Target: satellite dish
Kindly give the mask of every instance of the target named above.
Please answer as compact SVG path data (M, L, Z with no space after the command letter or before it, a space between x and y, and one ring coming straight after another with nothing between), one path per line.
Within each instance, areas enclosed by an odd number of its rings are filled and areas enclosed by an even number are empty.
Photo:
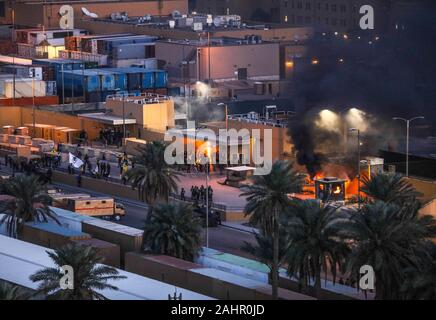
M98 15L95 13L90 12L89 10L84 7L82 7L81 10L83 14L92 18L98 18Z
M172 17L175 18L176 17L180 17L181 15L180 11L176 10L175 9L172 13Z

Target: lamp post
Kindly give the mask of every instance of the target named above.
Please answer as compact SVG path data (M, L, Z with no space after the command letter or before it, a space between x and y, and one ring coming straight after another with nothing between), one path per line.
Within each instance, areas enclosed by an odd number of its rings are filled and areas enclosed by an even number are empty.
M206 172L206 191L205 189L206 197L206 247L209 248L209 188L208 190L209 184L209 157L206 163L205 174Z
M399 117L394 117L393 120L400 120L405 122L406 124L406 177L410 176L409 175L409 142L410 124L411 122L418 119L424 119L424 116L418 116L410 119L406 119Z
M224 103L218 103L217 106L224 106L225 108L225 119L226 131L228 131L228 105Z
M360 179L361 181L360 172L360 134L360 130L355 128L351 128L350 127L349 132L357 132L357 147L358 159L357 166L358 190L357 198L358 203L358 207L360 210Z

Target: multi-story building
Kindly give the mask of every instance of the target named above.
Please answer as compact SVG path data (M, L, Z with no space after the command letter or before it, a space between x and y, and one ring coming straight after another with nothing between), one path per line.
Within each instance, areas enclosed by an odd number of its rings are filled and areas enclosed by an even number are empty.
M169 77L181 80L196 81L204 81L210 79L216 81L243 80L278 80L280 72L279 67L279 43L267 42L262 41L259 37L254 36L250 38L244 39L214 38L209 41L182 40L174 41L160 41L156 42L156 55L161 59L165 61L165 67L169 74Z
M290 24L296 26L314 26L331 31L344 32L359 29L359 22L361 17L360 8L364 5L371 5L374 9L375 27L381 32L385 31L389 20L388 15L392 0L299 0L280 0L280 8L281 22Z
M111 14L122 13L125 17L132 16L159 15L169 15L175 10L186 13L188 10L188 0L91 0L87 1L81 0L55 0L48 0L44 1L36 0L18 0L4 6L9 18L13 11L15 19L15 24L22 27L29 27L44 26L47 28L58 28L61 17L60 8L64 5L69 5L73 8L74 14L74 26L81 20L89 17L84 13L91 13L96 15L100 18L110 18ZM0 1L0 19L1 17L1 3L6 1Z
M284 23L293 26L313 26L330 31L347 32L359 28L359 21L362 16L359 11L363 5L371 5L374 9L377 33L385 32L390 20L389 16L392 7L398 3L407 3L412 1L396 0L251 0L197 0L194 8L198 11L214 14L239 14L246 20L260 21L265 22Z
M217 15L234 14L242 15L241 16L244 20L248 20L279 23L281 19L280 14L280 0L271 0L267 1L261 0L197 0L192 8L196 11Z

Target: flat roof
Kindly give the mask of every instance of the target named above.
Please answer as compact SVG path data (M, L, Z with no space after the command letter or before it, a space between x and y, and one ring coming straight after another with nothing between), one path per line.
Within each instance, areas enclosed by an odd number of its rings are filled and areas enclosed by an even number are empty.
M236 167L226 167L225 170L232 171L240 172L249 171L253 171L257 169L255 167L243 166L238 166Z
M78 117L81 117L93 120L99 122L112 125L123 125L123 118L115 115L111 115L104 113L84 113L82 114L78 114ZM125 124L136 124L136 119L126 118L125 119Z
M48 267L56 267L48 255L46 251L53 252L53 250L19 240L0 235L0 278L13 283L32 289L37 289L38 285L30 280L29 276L42 269ZM118 287L118 290L100 290L98 291L110 300L168 300L168 294L172 295L176 289L178 293L181 293L184 300L214 300L213 298L188 290L171 285L152 279L134 274L117 268L119 275L126 276L126 279L116 280L109 280L107 283Z
M84 223L104 229L115 232L131 236L142 236L143 234L143 230L138 229L123 225L99 219L94 219L90 220L84 221Z
M242 287L253 289L261 288L266 286L266 284L262 282L250 279L217 269L211 268L198 268L194 269L190 269L189 271L194 273L201 274L208 277L220 280L226 282L241 286Z
M57 224L54 222L30 222L25 224L28 226L37 229L46 231L52 233L58 234L67 237L89 237L89 235L85 233L69 229Z

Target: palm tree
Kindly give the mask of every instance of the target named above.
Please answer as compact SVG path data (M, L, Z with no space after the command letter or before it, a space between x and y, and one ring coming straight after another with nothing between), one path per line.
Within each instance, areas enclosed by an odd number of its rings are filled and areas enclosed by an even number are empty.
M61 300L106 300L105 296L98 292L105 289L118 290L117 287L107 283L108 280L117 280L127 278L118 275L118 271L114 268L104 265L98 264L104 261L102 257L98 256L97 251L92 247L69 244L53 252L47 251L48 256L52 259L56 266L43 269L30 276L30 279L34 282L41 282L38 288L38 293L43 293L48 299ZM73 274L73 289L62 289L61 285L64 275L60 270L60 266L72 266Z
M401 287L401 291L405 299L422 300L436 300L436 246L433 244L429 244L428 253L429 251L429 259L423 263L420 268L410 268L405 270L406 274L406 279Z
M29 296L22 288L16 285L9 283L5 281L0 281L0 300L26 300L30 297Z
M400 286L404 280L404 269L412 267L418 268L425 254L424 245L428 232L427 228L416 219L404 219L401 215L401 209L394 204L378 201L364 206L359 213L352 215L349 222L343 225L342 236L352 240L352 250L347 262L347 270L352 278L358 278L360 269L364 264L373 267L375 278L376 299L400 299Z
M18 175L13 178L8 180L4 185L5 193L13 197L10 201L4 201L0 202L0 212L5 213L4 217L0 220L0 224L6 223L8 232L11 237L15 237L19 236L23 226L27 222L32 221L47 222L49 217L59 224L54 212L48 207L52 200L47 193L45 185L41 184L38 177L33 175Z
M193 216L192 209L189 205L180 203L181 204L169 203L170 204L160 203L155 206L151 215L144 228L144 248L154 253L168 255L179 258L192 261L197 255L201 247L201 226L200 221Z
M362 177L363 184L361 191L374 200L379 200L388 203L395 203L400 207L406 205L413 205L420 194L406 179L405 177L400 174L384 173L378 173L370 178L366 177Z
M244 241L243 246L240 248L247 253L255 257L259 261L265 264L269 269L269 277L270 281L272 280L273 252L273 240L271 236L260 233L253 233L257 244L254 244ZM279 268L284 264L288 248L288 244L286 240L286 234L283 228L280 228L279 245L279 252L278 256Z
M347 220L349 216L339 209L331 206L324 206L315 200L307 200L305 201L294 201L290 211L290 215L285 227L288 234L289 248L287 252L286 261L288 265L287 271L289 276L298 278L300 282L300 286L308 286L314 280L315 297L321 298L321 273L324 272L327 278L327 272L331 273L335 282L337 271L342 268L343 262L349 250L345 243L341 241L338 235L338 224Z
M166 145L162 142L158 141L154 141L137 148L139 154L134 159L135 167L129 170L127 174L127 180L132 183L133 188L138 188L138 190L141 200L146 201L150 207L149 212L151 212L154 205L159 199L167 203L171 192L177 192L177 183L181 174L181 173L175 170L166 162L164 157Z
M278 279L279 257L279 216L289 205L290 201L288 194L301 191L302 187L302 177L297 175L292 168L292 164L284 161L277 161L272 165L271 172L267 175L253 176L253 184L247 187L249 189L241 194L241 196L246 196L247 203L244 211L246 215L250 215L250 221L253 225L257 226L264 235L271 235L273 242L273 260L271 266L271 280L273 300L278 298Z

